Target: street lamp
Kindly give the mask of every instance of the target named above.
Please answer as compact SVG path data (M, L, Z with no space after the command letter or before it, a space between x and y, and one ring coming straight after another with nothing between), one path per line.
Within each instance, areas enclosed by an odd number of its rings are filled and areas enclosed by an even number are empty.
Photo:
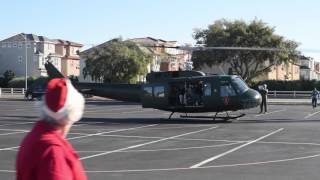
M28 76L27 77L28 72L27 67L28 69L28 61L27 54L28 56L27 49L27 34L21 34L25 41L25 90L27 90L28 86L27 80Z
M28 66L28 62L27 57L28 53L27 55L27 35L26 33L24 37L25 39L25 90L27 90L28 86L28 81L27 83L28 79L26 78L28 78L27 73L28 75L28 69L27 71Z

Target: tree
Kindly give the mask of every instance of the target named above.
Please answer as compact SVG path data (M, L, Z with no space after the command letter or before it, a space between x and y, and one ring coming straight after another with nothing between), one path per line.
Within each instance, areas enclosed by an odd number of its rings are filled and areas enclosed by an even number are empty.
M6 70L3 75L3 77L1 81L2 81L1 83L3 87L7 87L9 82L10 81L15 78L15 73L11 70Z
M150 62L152 57L144 53L135 43L128 41L123 41L120 39L115 39L110 41L106 46L94 48L92 52L88 53L86 56L86 66L83 71L85 76L89 75L95 80L101 80L105 82L116 83L125 83L136 82L139 75L145 75L147 72L147 67Z
M195 68L198 69L204 65L208 65L210 67L214 65L225 64L229 65L235 73L241 76L245 81L250 82L254 78L262 74L270 71L272 66L283 63L296 62L301 53L297 51L298 43L294 41L288 40L281 36L275 34L275 29L260 20L254 20L249 23L247 23L241 20L229 21L223 19L217 21L213 24L209 25L207 29L195 29L193 36L198 44L203 44L208 47L260 47L266 48L266 47L279 49L276 51L263 51L241 50L221 50L199 51L193 52L192 58Z

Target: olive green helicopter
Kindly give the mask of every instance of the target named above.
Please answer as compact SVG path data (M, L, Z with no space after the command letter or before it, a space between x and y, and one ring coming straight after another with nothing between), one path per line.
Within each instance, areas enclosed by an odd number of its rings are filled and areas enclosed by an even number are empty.
M226 121L231 119L235 119L244 116L244 114L230 116L227 111L235 111L257 107L261 103L262 99L260 93L253 89L249 88L245 82L238 75L208 75L200 71L188 70L190 71L180 71L152 72L146 75L146 83L140 84L118 84L96 83L75 83L76 88L81 92L93 95L117 100L141 103L143 108L152 108L171 112L169 120L175 112L185 114L179 116L182 118L209 118L214 120L218 119ZM277 50L272 48L258 48L236 47L198 47L191 49L188 47L176 47L164 47L167 48L177 48L189 50L225 49L232 50L241 50L272 51ZM64 77L49 61L45 64L49 78ZM216 114L207 116L192 116L187 113L204 113L211 112ZM218 116L218 113L225 113L225 116Z

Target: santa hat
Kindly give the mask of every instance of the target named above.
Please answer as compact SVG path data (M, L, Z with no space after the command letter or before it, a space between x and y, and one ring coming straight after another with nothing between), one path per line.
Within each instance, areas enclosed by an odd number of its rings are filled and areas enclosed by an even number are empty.
M60 125L71 124L80 120L82 116L84 109L84 104L85 102L83 96L76 90L68 79L62 78L56 78L52 79L48 82L46 92L43 99L41 109L41 114L42 118L49 119L55 123Z

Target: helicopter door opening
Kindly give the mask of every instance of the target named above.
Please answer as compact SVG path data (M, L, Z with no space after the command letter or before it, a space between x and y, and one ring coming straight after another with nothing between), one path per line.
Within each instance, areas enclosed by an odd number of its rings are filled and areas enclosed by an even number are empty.
M170 87L168 96L169 100L169 105L174 106L183 106L185 103L185 83L183 82L176 82L174 83L170 83Z
M173 106L193 106L198 107L203 106L203 102L204 86L202 81L194 81L190 82L186 81L187 82L179 83L173 83L170 85L169 104ZM211 85L210 87L210 94L211 92Z

